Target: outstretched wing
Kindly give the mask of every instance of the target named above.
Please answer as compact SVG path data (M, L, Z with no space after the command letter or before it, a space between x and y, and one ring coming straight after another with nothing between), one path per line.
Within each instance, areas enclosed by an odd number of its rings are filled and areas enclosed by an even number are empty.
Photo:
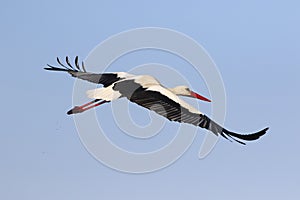
M210 119L205 115L201 115L203 114L199 115L199 122L198 126L199 126L208 130L212 131L214 134L219 135L220 135L226 139L231 141L231 139L241 144L245 145L245 142L239 140L250 141L256 140L266 133L266 131L270 128L266 128L260 131L254 133L246 134L241 134L230 131L229 131Z
M114 84L114 90L119 91L122 95L126 97L131 101L141 106L153 111L162 116L172 121L191 124L199 127L204 128L210 131L216 135L220 135L229 140L231 139L242 144L246 144L239 140L244 140L248 141L257 139L261 136L265 134L268 128L265 129L256 133L248 134L244 135L232 132L225 129L197 110L182 100L176 95L171 92L167 89L161 86L151 86L148 88L144 88L139 84L136 83L132 80L124 80Z
M60 66L61 67L54 66L47 64L48 67L44 68L45 70L56 71L63 71L67 72L73 76L74 77L94 83L99 84L103 84L104 87L106 87L121 79L125 78L131 75L124 72L116 73L101 73L103 74L93 73L87 72L85 68L84 64L82 61L81 66L78 62L78 56L76 56L75 59L75 67L72 66L70 62L68 57L66 57L66 65L64 64L57 57L57 62Z

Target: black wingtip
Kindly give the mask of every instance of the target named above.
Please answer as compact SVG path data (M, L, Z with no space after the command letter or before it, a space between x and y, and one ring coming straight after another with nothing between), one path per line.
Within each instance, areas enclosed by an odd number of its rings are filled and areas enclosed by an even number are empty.
M264 131L265 132L269 130L269 127L266 127L266 128L261 131Z
M259 139L261 136L265 135L267 131L270 128L268 127L264 129L255 133L249 134L245 134L245 135L232 132L225 129L223 129L224 133L228 136L236 141L238 140L233 139L236 138L246 141L251 141ZM238 142L242 144L246 144L245 143L238 141Z
M270 127L267 127L262 130L252 134L246 135L246 138L248 135L249 139L249 140L253 140L257 139L262 136L265 135L269 128ZM251 139L252 136L253 139Z
M56 59L57 63L62 67L55 66L48 64L47 65L44 69L50 71L65 71L71 73L78 72L82 72L78 63L78 58L79 60L78 56L76 56L75 61L75 65L76 69L71 65L70 60L68 56L66 56L65 61L67 65L63 64L59 58L57 57ZM86 72L84 66L85 65L82 65L83 71L84 72Z
M50 65L47 64L48 67L44 67L44 70L51 71L69 71L69 70L62 68L54 67Z

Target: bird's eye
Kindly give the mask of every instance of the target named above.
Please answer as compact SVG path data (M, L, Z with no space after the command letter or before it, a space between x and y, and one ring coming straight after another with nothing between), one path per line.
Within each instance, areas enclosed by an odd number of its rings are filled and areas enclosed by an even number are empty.
M185 89L189 92L192 91L188 88Z

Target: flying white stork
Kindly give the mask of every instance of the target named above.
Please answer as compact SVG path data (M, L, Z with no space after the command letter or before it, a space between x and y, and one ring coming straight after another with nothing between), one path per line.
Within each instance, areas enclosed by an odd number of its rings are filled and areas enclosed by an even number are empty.
M210 102L210 100L192 91L187 86L178 86L174 88L167 88L161 85L154 77L147 75L134 75L123 72L113 73L103 73L99 74L87 72L82 61L81 67L78 63L78 58L76 55L75 60L75 68L71 65L68 57L66 57L66 65L64 64L57 58L57 62L61 67L52 66L48 64L45 70L56 71L62 71L67 72L74 77L98 84L102 84L104 87L87 91L87 97L94 99L94 100L81 106L76 106L67 112L68 115L73 114L80 113L100 105L114 100L120 98L125 97L132 102L155 112L171 121L176 121L182 123L186 123L201 127L209 130L216 135L221 135L226 139L231 141L231 139L237 142L245 145L245 141L250 141L255 140L265 134L268 128L262 130L255 133L247 134L241 134L229 131L219 125L202 113L178 97L178 96L186 96L199 99L205 101Z

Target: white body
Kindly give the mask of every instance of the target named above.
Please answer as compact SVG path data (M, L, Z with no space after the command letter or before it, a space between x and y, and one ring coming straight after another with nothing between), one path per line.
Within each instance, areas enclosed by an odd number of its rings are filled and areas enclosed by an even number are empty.
M126 80L134 80L134 82L139 84L144 88L146 88L146 91L156 91L158 92L179 104L183 107L187 109L192 113L201 114L201 112L181 99L176 95L179 95L188 96L189 92L185 86L180 86L175 88L171 88L169 89L162 86L154 77L147 75L140 75L136 76L122 72L121 73L122 77L126 77L126 78L118 81L108 87L100 88L95 89L87 91L87 95L89 98L96 99L100 99L108 101L112 101L117 99L121 97L122 95L117 91L113 90L114 84L119 83Z

